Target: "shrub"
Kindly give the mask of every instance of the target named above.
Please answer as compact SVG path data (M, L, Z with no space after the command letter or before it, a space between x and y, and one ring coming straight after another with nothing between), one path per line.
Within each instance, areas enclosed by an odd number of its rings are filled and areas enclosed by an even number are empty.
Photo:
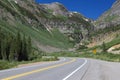
M9 61L0 60L0 70L5 69L7 69L13 67L17 65L15 62L7 62Z

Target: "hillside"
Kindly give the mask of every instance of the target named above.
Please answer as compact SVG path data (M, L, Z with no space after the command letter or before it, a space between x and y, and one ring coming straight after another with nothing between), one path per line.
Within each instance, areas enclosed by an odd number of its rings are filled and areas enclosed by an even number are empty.
M116 43L120 44L118 43L120 43L119 41L119 37L118 39L120 32L120 1L118 0L116 0L115 3L113 3L112 7L101 15L97 20L93 22L93 23L95 27L95 31L90 35L92 36L91 39L91 44L88 46L92 46L92 47L96 45L101 45L104 41L105 43L109 43L111 44L110 42L112 42L112 44L111 47L117 44Z
M115 26L120 25L120 1L118 0L115 1L115 2L109 10L108 10L99 17L97 21L94 22L96 26L99 26L96 28L102 28Z
M40 50L50 52L59 51L62 49L67 49L72 47L76 44L80 43L84 43L85 44L90 42L93 44L101 45L103 42L109 42L116 38L117 37L114 36L119 34L117 33L120 28L119 23L119 12L120 12L119 8L120 6L119 5L120 1L118 0L115 2L111 8L100 16L98 20L94 21L85 17L81 14L77 12L71 12L66 9L62 4L57 2L46 4L39 4L37 3L33 0L5 0L3 1L4 0L0 1L0 27L4 30L9 32L12 34L16 35L17 32L21 32L22 35L30 36L32 38L32 42L35 48L39 49Z
M33 1L35 0L1 0L0 3L0 26L2 29L7 31L15 35L17 32L21 32L23 34L32 38L32 42L36 48L40 49L41 50L46 51L49 46L50 51L54 49L56 50L60 50L58 48L62 49L66 49L71 47L77 42L75 41L79 42L84 39L87 39L89 36L90 31L92 31L94 27L93 26L90 22L89 19L86 18L80 14L76 12L69 12L62 4L55 2L56 3L46 4L38 4Z

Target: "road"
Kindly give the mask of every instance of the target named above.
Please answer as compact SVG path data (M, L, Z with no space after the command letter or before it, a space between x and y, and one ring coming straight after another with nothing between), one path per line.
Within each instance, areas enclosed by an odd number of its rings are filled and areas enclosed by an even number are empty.
M46 63L43 63L30 66L18 68L16 68L5 70L0 71L0 80L81 80L83 77L88 67L88 61L86 59L74 58L62 58L58 61Z

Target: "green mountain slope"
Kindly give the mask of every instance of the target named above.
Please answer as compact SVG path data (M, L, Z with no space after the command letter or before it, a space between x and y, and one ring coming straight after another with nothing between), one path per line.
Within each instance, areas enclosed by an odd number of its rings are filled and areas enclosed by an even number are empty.
M27 35L25 36L30 36L33 40L34 41L40 42L41 44L45 45L49 45L54 47L63 48L67 48L71 46L72 46L69 42L69 40L64 34L60 33L57 29L53 29L51 32L51 33L46 30L40 29L42 30L37 30L31 27L32 26L28 26L18 23L17 22L14 26L7 23L7 25L5 21L1 21L0 19L0 27L5 30L9 32L10 32L15 35L18 31L21 32L21 33Z
M73 41L74 43L78 42L78 43L82 41L83 39L83 41L88 38L90 33L93 29L94 28L89 19L86 18L79 13L75 12L69 12L63 5L59 3L43 4L38 4L33 1L35 0L1 0L0 3L0 27L4 28L3 29L15 34L19 31L27 36L31 36L34 46L39 48L39 46L49 46L57 48L65 49L69 48L73 46Z

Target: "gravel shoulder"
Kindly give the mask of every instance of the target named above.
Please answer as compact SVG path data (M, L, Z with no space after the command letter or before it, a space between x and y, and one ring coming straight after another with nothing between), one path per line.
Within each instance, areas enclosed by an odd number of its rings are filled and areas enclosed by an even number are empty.
M87 72L82 80L120 80L120 63L118 63L103 61L99 60L89 59L90 63L89 68Z

